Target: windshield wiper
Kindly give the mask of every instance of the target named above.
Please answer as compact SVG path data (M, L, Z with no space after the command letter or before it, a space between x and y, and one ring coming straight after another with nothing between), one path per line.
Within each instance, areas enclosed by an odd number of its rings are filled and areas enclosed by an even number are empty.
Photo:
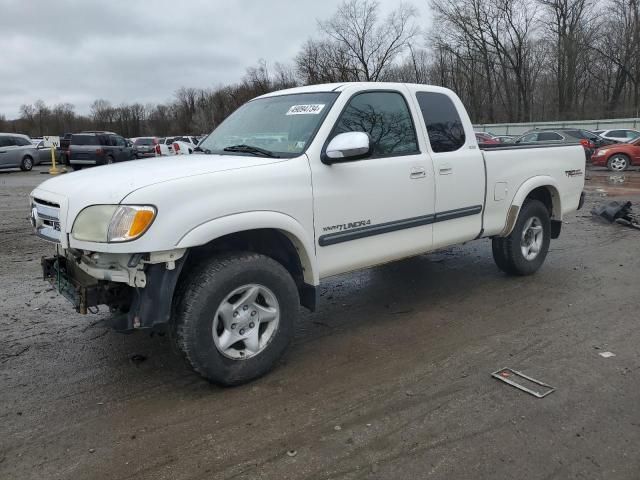
M237 152L248 153L256 155L261 155L271 157L280 158L272 152L268 150L244 144L239 145L235 145L226 147L222 150L229 152Z

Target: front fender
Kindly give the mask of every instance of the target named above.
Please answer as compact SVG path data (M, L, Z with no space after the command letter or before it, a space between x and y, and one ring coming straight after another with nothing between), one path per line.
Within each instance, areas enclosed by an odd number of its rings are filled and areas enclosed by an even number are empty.
M316 266L314 245L313 240L298 221L289 215L273 211L253 211L229 215L211 220L196 227L185 234L179 241L175 248L189 248L203 245L223 236L250 230L263 229L275 229L280 231L289 238L297 250L302 264L305 282L311 285L319 285L319 274Z

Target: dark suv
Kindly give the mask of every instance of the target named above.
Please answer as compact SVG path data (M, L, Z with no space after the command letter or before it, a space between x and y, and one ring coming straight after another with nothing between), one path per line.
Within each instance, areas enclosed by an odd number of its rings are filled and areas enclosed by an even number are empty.
M72 135L69 148L69 162L73 170L78 170L85 166L101 165L130 160L136 158L135 149L123 137L112 132L100 132L92 131L90 132L84 132Z

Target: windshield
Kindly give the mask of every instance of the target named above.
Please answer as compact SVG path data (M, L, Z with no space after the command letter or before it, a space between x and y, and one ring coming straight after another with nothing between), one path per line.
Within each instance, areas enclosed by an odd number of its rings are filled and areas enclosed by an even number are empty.
M139 138L135 140L134 144L137 145L153 145L154 143L153 138Z
M289 157L296 156L304 152L339 93L326 93L311 93L284 95L264 98L251 101L241 107L237 110L200 143L199 148L206 153L227 153L232 151L236 154L260 154L260 152L251 152L246 149L234 149L230 147L255 147L271 152L274 156Z

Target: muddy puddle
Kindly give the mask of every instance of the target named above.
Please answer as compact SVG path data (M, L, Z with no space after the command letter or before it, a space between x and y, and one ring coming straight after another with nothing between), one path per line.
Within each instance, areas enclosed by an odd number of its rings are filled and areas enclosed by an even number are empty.
M621 196L640 195L640 172L636 171L632 171L621 173L614 173L606 171L594 171L588 172L585 184L585 191L594 192L603 196Z

